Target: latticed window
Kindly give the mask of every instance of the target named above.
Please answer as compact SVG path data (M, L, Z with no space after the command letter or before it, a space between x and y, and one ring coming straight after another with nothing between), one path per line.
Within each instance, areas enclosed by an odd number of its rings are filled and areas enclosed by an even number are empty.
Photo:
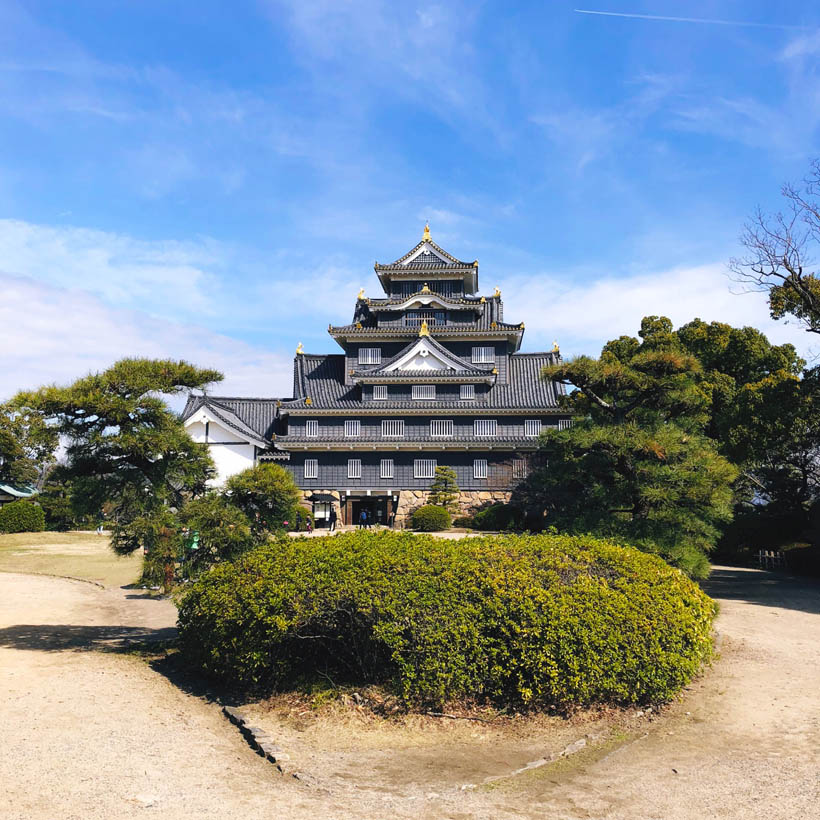
M474 435L478 437L493 437L497 435L497 421L494 419L476 419L474 422Z
M524 425L524 433L526 437L535 437L539 436L541 432L542 424L540 419L526 419Z
M307 420L305 428L305 436L313 438L318 437L319 433L319 424L318 420Z
M358 364L379 364L381 361L381 348L360 348L358 352Z
M380 478L385 479L392 479L394 476L394 463L393 459L381 459L380 466Z
M437 462L435 459L414 459L414 478L419 479L431 479L435 477L435 473Z
M359 437L361 429L361 424L359 420L345 420L345 437Z
M526 479L528 472L528 463L526 459L515 459L512 463L512 475L513 479L519 480Z
M387 385L373 385L373 400L387 400L388 396L388 390Z
M475 386L471 384L460 385L460 400L471 400L475 399Z
M493 347L487 347L482 346L480 347L472 347L472 363L495 363L495 351Z
M382 437L387 438L403 438L405 431L404 427L405 425L404 420L389 419L391 420L382 420Z
M430 421L430 435L433 437L437 437L441 438L446 437L452 437L454 432L454 424L453 420L439 419L434 419Z
M488 463L487 459L475 459L473 463L474 471L474 479L486 479L488 475Z
M304 479L314 479L318 478L318 459L306 459L304 463Z
M411 392L412 399L417 400L434 400L436 397L436 385L412 385Z
M558 424L558 430L564 430L570 428L572 425L572 419L559 419Z
M348 479L357 479L361 478L361 459L348 459Z

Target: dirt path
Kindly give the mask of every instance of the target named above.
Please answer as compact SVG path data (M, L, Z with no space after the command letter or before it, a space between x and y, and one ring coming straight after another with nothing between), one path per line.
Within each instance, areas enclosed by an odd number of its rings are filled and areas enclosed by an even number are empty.
M0 573L0 817L28 819L161 817L166 818L269 818L337 820L348 818L664 818L815 818L820 794L820 586L753 571L718 569L710 590L721 602L722 658L661 720L643 723L635 738L613 750L591 749L569 762L544 767L489 789L440 788L433 793L423 779L412 787L392 788L391 773L402 766L401 754L362 757L361 784L354 764L349 767L349 782L324 791L281 778L266 762L252 754L220 715L218 707L181 691L139 659L120 653L85 650L115 648L125 639L167 636L176 615L170 602L144 598L137 593L51 578ZM381 787L372 788L372 769L380 771ZM447 767L445 751L431 766Z

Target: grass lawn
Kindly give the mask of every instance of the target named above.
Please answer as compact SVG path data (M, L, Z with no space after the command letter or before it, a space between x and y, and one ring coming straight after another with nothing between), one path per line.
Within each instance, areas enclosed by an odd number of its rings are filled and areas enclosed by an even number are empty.
M110 549L108 537L79 532L44 532L0 535L0 571L31 572L70 576L96 581L106 586L120 586L136 582L141 570L142 558L139 552L127 557L119 557Z

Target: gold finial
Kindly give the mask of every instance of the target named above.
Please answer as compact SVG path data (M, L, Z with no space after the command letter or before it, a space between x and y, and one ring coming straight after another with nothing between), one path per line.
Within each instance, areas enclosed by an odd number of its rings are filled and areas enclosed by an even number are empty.
M300 355L304 353L303 346L304 345L300 342L299 342L296 349L296 354Z
M477 268L479 265L477 258L472 264L473 267Z
M428 325L426 320L423 320L420 327L419 332L419 336L430 336Z
M484 304L486 303L486 299L483 295L480 300L480 304Z
M431 293L431 291L427 283L424 283L424 285L420 292L423 293Z
M497 366L496 368L495 366L491 372L492 375L498 375L499 370L498 372Z
M500 289L496 286L494 290L494 295L493 293L494 298L499 298L501 297L501 293Z
M305 398L305 404L309 406L312 405L312 401L310 397L309 396Z
M423 236L423 241L430 241L431 239L430 231L429 226L429 222L427 222L424 229Z
M491 328L497 328L497 323L496 321L492 321L491 324Z
M552 351L554 352L558 352L559 350L559 346L557 340L554 340Z
M362 300L364 297L365 290L364 288L360 288L360 289L357 296L357 300Z
M525 329L525 324L526 323L522 322L520 324L520 329L523 330Z
M355 326L356 326L357 329L362 329L362 323L359 321L357 321Z

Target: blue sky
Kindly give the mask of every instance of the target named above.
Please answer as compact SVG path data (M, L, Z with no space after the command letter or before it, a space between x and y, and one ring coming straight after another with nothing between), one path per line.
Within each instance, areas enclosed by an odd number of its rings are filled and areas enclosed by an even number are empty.
M0 396L47 381L66 381L128 354L182 357L226 371L225 393L288 395L292 353L299 340L310 353L335 350L326 325L349 321L358 287L377 295L373 261L392 261L416 243L428 218L434 239L459 258L479 258L482 290L501 286L509 321L526 321L525 349L547 349L557 337L565 354L596 353L607 338L636 331L640 315L664 313L680 324L696 316L756 326L810 354L811 338L795 327L771 322L760 294L736 295L725 270L744 220L756 205L775 210L782 182L801 179L818 152L820 9L812 2L747 0L648 0L400 3L334 0L168 3L161 0L4 2L0 13ZM576 8L620 14L702 19L694 22L577 13Z

